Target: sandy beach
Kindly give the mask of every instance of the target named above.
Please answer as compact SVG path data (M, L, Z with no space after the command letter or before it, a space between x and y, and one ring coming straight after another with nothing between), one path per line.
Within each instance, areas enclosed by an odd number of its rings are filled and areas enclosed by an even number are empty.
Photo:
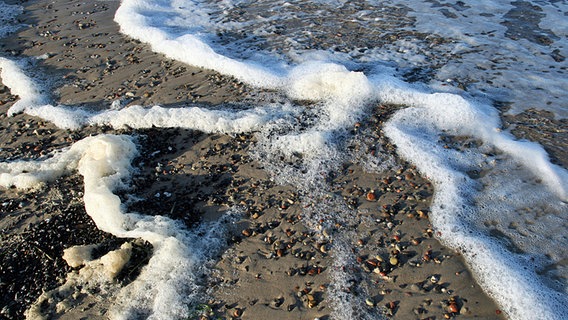
M89 126L76 130L63 130L44 120L23 114L7 116L7 110L19 99L0 83L0 160L5 161L41 159L86 137L105 133L135 136L140 153L132 164L139 169L133 178L132 187L119 195L129 210L149 215L160 214L181 221L190 229L202 221L212 221L238 207L242 213L234 218L228 242L202 282L204 300L193 306L195 319L334 319L342 292L349 292L355 309L377 318L412 319L506 319L500 308L477 284L460 254L441 245L428 219L434 188L413 166L400 158L381 129L398 106L376 104L371 117L351 128L354 138L347 145L361 154L361 161L350 160L326 179L329 189L320 191L321 198L309 198L297 185L283 184L275 178L270 167L252 151L259 138L253 133L225 135L182 129L115 129L103 126ZM271 94L246 85L235 79L169 59L152 51L147 45L122 35L113 18L120 1L48 1L11 1L24 6L24 13L17 19L27 26L0 42L1 55L13 59L29 58L46 79L51 99L59 104L80 106L90 111L106 108L119 99L125 107L132 105L174 107L189 104L214 108L224 103L243 104ZM98 245L94 256L101 256L127 243L133 248L131 258L119 272L112 286L122 287L133 281L152 255L152 246L137 239L119 238L98 230L84 209L82 177L75 173L60 178L35 191L0 189L0 319L22 319L26 310L32 307L47 319L106 319L113 302L111 289L75 288L71 292L39 297L63 284L70 273L78 273L82 266L72 268L63 258L63 250L78 245ZM503 116L502 121L517 137L542 143L555 164L568 168L568 123L545 112L531 110L516 116ZM339 195L356 214L349 220L318 220L310 210L316 202L326 202L326 194ZM378 173L369 173L364 164L363 157L381 152L388 169ZM466 146L471 141L448 138L448 147L455 148ZM336 256L337 246L346 247L354 254L350 259ZM346 244L335 239L350 239Z

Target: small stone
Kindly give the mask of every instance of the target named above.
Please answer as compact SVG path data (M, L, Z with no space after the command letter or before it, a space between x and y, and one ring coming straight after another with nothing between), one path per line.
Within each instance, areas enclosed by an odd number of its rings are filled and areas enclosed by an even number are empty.
M439 276L435 275L433 275L430 277L430 281L435 284L436 283L439 281Z
M308 302L307 304L308 308L315 308L313 307L317 306L317 301L313 297L312 295L312 300L309 300L309 299L311 295L308 295Z
M238 318L242 316L242 310L238 308L236 308L233 312L233 317Z
M376 200L376 196L374 191L372 189L371 191L367 193L366 198L369 201L374 201Z
M274 308L278 308L284 303L284 299L283 297L279 297L274 299L271 301L271 306Z
M375 305L374 301L372 300L374 299L368 298L365 300L365 304L366 302L367 306L372 307L376 306Z
M451 313L457 313L459 312L459 308L457 304L454 302L453 302L449 304L448 309Z
M389 262L390 264L394 266L397 265L398 265L399 261L396 257L392 256L394 257L390 257Z

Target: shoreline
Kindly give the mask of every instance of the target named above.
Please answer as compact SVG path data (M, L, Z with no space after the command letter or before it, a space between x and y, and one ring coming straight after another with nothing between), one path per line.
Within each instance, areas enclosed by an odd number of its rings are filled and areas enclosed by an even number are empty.
M371 118L353 129L364 141L379 140L399 170L370 175L356 162L347 163L332 180L330 192L339 193L358 215L351 222L328 231L335 237L326 237L323 229L304 224L306 207L313 199L304 199L294 186L277 184L259 162L249 156L256 138L249 134L232 136L177 129L116 130L90 126L72 132L23 114L7 117L6 112L16 98L4 86L0 91L1 155L3 159L37 159L87 136L103 133L140 135L144 161L138 162L141 172L134 177L134 193L144 200L130 204L133 210L151 214L160 210L170 217L183 220L189 228L201 219L215 219L237 205L246 213L233 230L226 249L216 262L207 294L212 301L202 301L199 312L229 318L328 319L333 311L328 292L351 290L359 294L356 307L373 316L388 315L394 319L463 318L489 319L504 318L499 309L479 288L459 255L441 246L427 220L429 202L433 193L432 186L409 165L400 159L384 139L379 128L391 110L377 106ZM14 58L41 56L47 53L49 58L37 61L37 67L53 81L55 101L65 104L101 109L122 98L126 104L174 106L186 103L213 106L225 103L246 103L249 97L263 94L231 78L176 62L154 53L145 45L120 35L112 17L119 1L86 3L75 1L45 5L44 1L28 1L21 19L32 27L21 30L7 39L0 48L4 52L15 52ZM97 231L81 205L82 184L75 174L49 184L47 188L34 194L3 189L0 226L3 231L2 246L15 251L2 256L3 276L23 264L30 264L21 282L3 282L2 316L18 318L44 290L52 290L71 270L62 258L62 250L74 245L104 243L107 250L117 249L123 241ZM534 113L547 128L535 130L525 113L515 117L503 116L505 126L514 125L513 134L542 142L556 162L566 168L566 141L554 138L563 135L566 121L552 119L544 113ZM102 315L111 303L88 295L69 302L68 308L53 316L69 319ZM344 268L342 280L355 284L351 287L339 286L337 279L330 279L331 269ZM336 254L335 247L354 252L350 260ZM140 257L132 264L143 265L146 257ZM65 231L59 238L55 235L62 227ZM29 261L20 257L29 252ZM40 273L46 262L50 267Z

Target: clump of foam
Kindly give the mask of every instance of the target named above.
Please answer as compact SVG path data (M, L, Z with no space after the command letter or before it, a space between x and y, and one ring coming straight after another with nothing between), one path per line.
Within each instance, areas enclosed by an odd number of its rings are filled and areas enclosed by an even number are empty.
M92 260L92 250L98 247L97 245L84 245L80 246L75 246L64 250L63 258L70 267L75 268L85 265L87 262Z
M366 105L371 101L376 99L376 89L365 75L361 72L350 71L344 66L332 63L316 62L308 62L293 69L288 78L289 84L286 89L287 95L293 99L302 100L320 101L324 104L321 107L320 122L316 129L328 131L346 128L354 123L361 117Z
M359 104L373 95L374 89L366 76L361 72L349 71L345 66L333 63L317 62L308 62L294 68L289 76L289 80L290 85L287 89L288 95L293 99L319 101L338 100L342 103L355 105Z
M112 294L116 292L119 288L114 282L116 277L124 267L131 257L132 247L131 243L125 243L118 249L109 252L100 258L95 260L91 259L91 252L97 245L78 246L66 249L63 257L68 264L74 268L82 267L81 269L73 271L68 274L64 284L52 290L43 293L29 309L25 313L27 319L47 319L44 315L46 313L45 306L50 306L47 311L53 316L59 317L63 315L80 302L78 298L82 295L86 295L91 290L96 290L103 293Z

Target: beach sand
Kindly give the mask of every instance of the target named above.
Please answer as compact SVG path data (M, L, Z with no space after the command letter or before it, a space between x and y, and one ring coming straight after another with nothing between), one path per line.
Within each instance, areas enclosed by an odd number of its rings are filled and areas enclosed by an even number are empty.
M434 191L432 185L409 164L400 159L381 131L382 124L397 107L376 105L373 116L353 128L354 134L368 144L352 145L363 153L375 152L370 146L380 145L385 158L392 159L392 170L369 174L360 163L345 163L330 179L328 192L340 194L356 213L351 220L335 224L331 230L318 227L317 222L304 223L311 203L294 186L278 184L267 169L249 154L257 139L252 133L232 136L179 129L116 130L105 127L87 127L76 131L62 130L47 122L22 114L9 117L5 114L17 98L3 85L0 89L0 156L3 161L44 157L85 137L102 133L128 134L139 137L141 156L135 163L140 169L129 192L142 199L129 205L131 210L147 214L159 214L182 220L189 226L204 220L215 219L236 205L246 213L235 225L226 248L214 266L212 274L204 285L208 297L197 309L195 318L290 319L330 319L337 301L329 298L329 292L349 291L360 297L353 309L396 319L431 319L458 318L495 319L504 318L498 307L477 285L460 255L440 245L428 221L428 208ZM93 109L108 107L114 100L123 99L125 104L176 106L191 103L206 106L228 103L245 103L252 97L264 94L229 77L173 61L153 52L145 45L121 35L113 17L119 1L23 1L24 12L19 19L27 26L0 43L2 55L15 59L44 56L34 62L50 86L53 102ZM101 254L126 242L134 243L138 249L120 279L120 286L130 282L149 259L152 248L133 239L118 239L97 229L83 207L81 176L75 174L58 179L37 192L24 192L13 189L0 191L0 227L2 231L0 261L0 318L19 319L43 292L56 288L72 270L62 258L63 249L76 245L101 244ZM505 125L514 127L513 134L543 143L555 163L567 167L565 121L559 121L542 112L532 111L504 118ZM41 311L50 318L73 319L104 319L111 302L98 292L82 292L58 307L49 301L41 304ZM353 254L351 260L336 256L333 234L342 234ZM332 269L350 281L342 286L331 275Z

